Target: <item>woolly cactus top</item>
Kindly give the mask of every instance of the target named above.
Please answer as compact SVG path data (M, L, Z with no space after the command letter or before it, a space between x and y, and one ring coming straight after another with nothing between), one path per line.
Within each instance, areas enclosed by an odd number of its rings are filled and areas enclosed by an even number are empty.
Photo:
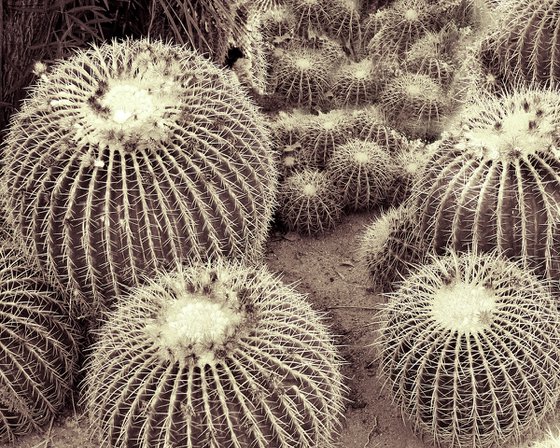
M534 90L524 90L515 92L502 99L483 99L468 107L464 114L460 133L463 138L463 146L483 159L508 161L519 158L525 158L533 154L548 150L552 151L559 157L558 145L560 118L560 95L554 92Z

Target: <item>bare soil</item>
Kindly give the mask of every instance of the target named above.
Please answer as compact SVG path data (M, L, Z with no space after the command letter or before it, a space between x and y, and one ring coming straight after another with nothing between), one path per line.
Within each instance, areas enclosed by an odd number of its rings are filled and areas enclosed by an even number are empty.
M383 380L379 375L374 349L370 345L375 337L375 327L372 323L378 305L387 299L368 290L367 275L356 254L358 238L365 226L373 220L375 213L348 215L334 230L323 235L307 237L273 230L267 248L266 261L271 270L280 273L286 283L296 283L297 289L308 295L316 310L324 312L340 346L340 352L345 361L344 371L349 389L348 400L343 429L339 439L341 448L427 448L431 444L420 441L403 421L397 408L392 404L387 390L382 389ZM20 439L16 444L3 446L14 448L97 448L97 444L90 443L86 420L80 410L71 406L67 413L42 434L35 434Z

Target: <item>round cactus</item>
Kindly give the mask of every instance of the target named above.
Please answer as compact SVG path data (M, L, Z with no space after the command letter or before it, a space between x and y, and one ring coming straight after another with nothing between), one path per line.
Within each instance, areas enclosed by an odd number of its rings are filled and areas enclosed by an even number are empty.
M360 12L361 0L325 0L328 13L328 23L323 25L326 32L337 39L342 41L347 44L351 42L356 38L360 36Z
M310 115L308 119L304 122L301 138L302 151L310 164L321 168L325 167L335 148L351 139L355 131L347 110L343 109L334 109L326 113L320 113L317 115Z
M481 252L496 250L508 257L523 259L526 265L553 279L560 275L560 258L556 249L560 241L560 233L558 213L560 206L560 179L556 173L560 170L559 128L560 122L560 95L556 92L526 90L516 92L501 99L481 99L462 111L460 121L451 135L437 143L425 166L421 181L413 188L419 207L421 230L432 249L442 253L448 246L457 251L474 250Z
M392 290L398 281L402 280L407 273L424 255L422 248L422 242L417 236L416 227L417 223L413 207L404 204L399 207L390 209L378 217L374 222L369 225L360 237L359 246L359 259L367 271L372 289L377 292L388 292Z
M508 81L515 84L523 79L527 85L557 86L560 79L560 65L558 61L560 57L560 0L502 0L495 13L500 17L493 37L495 41L494 52L495 61L499 63L502 72Z
M370 59L365 59L358 62L350 62L340 66L333 75L331 83L331 88L334 103L339 107L358 106L364 104L371 103L375 101L383 80L383 74L376 63Z
M380 105L386 113L390 123L396 127L408 136L414 138L437 138L442 131L442 121L450 108L450 100L442 87L428 75L409 73L403 73L388 82L380 98Z
M353 136L360 139L370 140L375 142L388 151L391 155L398 154L407 145L407 141L405 137L389 126L387 117L376 105L371 105L366 107L352 111L349 118L350 124L353 130Z
M415 141L409 143L401 152L396 155L395 160L395 172L394 181L389 189L389 202L395 204L401 204L411 196L414 184L420 181L422 171L427 158L428 151L425 144L420 141Z
M388 152L373 141L354 139L344 144L336 147L327 165L326 170L329 176L334 180L335 186L339 189L343 206L355 211L369 209L378 204L385 199L394 180L396 173L396 167L393 159Z
M0 338L2 342L0 349L0 443L12 443L15 438L48 425L63 408L71 392L77 371L78 353L77 343L79 332L67 309L62 304L60 293L49 286L27 257L18 250L5 246L0 249Z
M492 446L511 446L529 431L536 428L556 405L560 392L560 349L558 345L560 334L560 315L550 289L532 274L510 261L502 259L496 255L452 254L420 267L404 280L384 310L379 342L382 369L387 378L394 400L417 431L431 437L437 446L486 448Z
M296 28L300 34L307 36L310 35L314 35L318 32L324 29L324 27L329 21L329 15L328 8L326 4L327 0L288 0L291 7L295 14L297 23Z
M325 102L330 80L329 75L332 65L324 53L320 50L294 44L287 49L276 49L271 71L271 86L281 99L291 104L310 107L320 105Z
M304 296L282 283L264 268L254 269L222 262L211 265L198 265L160 276L125 296L99 333L99 339L92 352L85 384L85 405L95 433L100 435L103 447L160 448L171 446L198 447L229 447L327 448L334 447L333 439L340 426L344 388L341 381L340 362L330 336L320 317L311 309Z
M161 267L220 256L256 258L261 255L273 210L276 181L276 171L264 118L246 96L236 79L195 53L181 47L141 40L107 44L77 53L74 57L58 63L36 86L31 97L13 121L5 146L7 174L3 180L13 221L45 271L70 292L84 305L106 304L126 286L134 285Z
M305 234L319 233L334 227L340 219L341 213L341 197L331 178L324 172L306 168L296 172L284 180L279 190L279 206L278 213L281 220L292 230Z
M291 8L287 5L279 5L265 10L260 14L261 30L265 41L277 46L287 41L290 41L294 36L294 31L296 24L296 18Z

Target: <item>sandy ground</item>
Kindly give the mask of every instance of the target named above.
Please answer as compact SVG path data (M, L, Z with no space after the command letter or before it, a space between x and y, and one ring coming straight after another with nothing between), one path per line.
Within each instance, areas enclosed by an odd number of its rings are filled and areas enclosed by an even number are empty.
M308 294L315 308L326 313L333 332L337 334L341 353L346 363L344 371L350 391L343 429L340 438L340 448L425 448L429 446L415 437L403 422L397 409L392 405L387 392L382 390L382 383L374 357L374 349L368 346L374 339L374 327L370 324L374 317L376 305L383 302L384 298L369 291L365 272L358 262L356 252L358 236L373 218L373 213L347 216L333 231L318 237L303 237L296 234L277 231L271 233L265 261L273 271L281 273L286 283L296 283L299 290ZM98 448L88 440L87 425L79 410L71 406L66 415L57 420L44 434L36 434L22 438L16 444L3 446L14 448Z

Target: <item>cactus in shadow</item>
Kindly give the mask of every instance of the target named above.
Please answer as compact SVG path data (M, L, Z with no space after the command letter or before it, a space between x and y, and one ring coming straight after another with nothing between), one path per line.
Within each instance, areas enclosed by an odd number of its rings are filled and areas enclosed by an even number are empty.
M340 371L341 362L322 319L311 309L304 296L284 284L264 268L253 269L226 262L197 265L159 276L144 286L132 290L109 316L91 353L85 383L85 405L95 434L99 434L102 447L161 448L170 446L201 447L224 447L333 448L342 413L344 388Z
M79 330L69 314L69 310L63 306L60 292L50 287L29 259L16 248L5 244L0 250L0 356L0 443L11 443L18 437L47 426L63 408L71 392L77 371Z
M73 299L88 308L107 304L126 287L136 284L159 269L180 263L223 256L238 258L257 258L261 255L275 201L276 173L265 121L234 78L197 54L182 47L144 40L137 40L95 46L59 63L34 87L31 97L14 119L6 141L6 174L3 185L12 221L45 272L73 295Z
M557 248L560 241L559 215L560 205L560 152L559 147L560 95L555 91L522 90L501 98L480 99L463 110L450 135L438 142L428 160L421 178L414 190L420 213L421 231L433 250L443 253L448 246L458 251L473 249L479 252L496 250L508 257L522 259L526 266L537 269L540 273L554 280L560 273L560 259Z
M476 447L512 446L528 433L537 428L555 408L560 392L560 379L557 373L560 366L560 351L557 340L560 335L560 315L554 298L548 285L520 266L495 254L477 255L470 253L459 256L453 253L420 266L403 281L381 313L381 328L378 343L383 371L395 402L416 431L433 440L435 445L461 448Z
M405 203L397 208L392 208L382 214L366 227L359 240L359 259L368 275L369 280L368 284L375 292L389 292L403 279L410 269L424 257L425 251L422 247L422 240L418 237L416 229L417 223L417 216L412 205Z

